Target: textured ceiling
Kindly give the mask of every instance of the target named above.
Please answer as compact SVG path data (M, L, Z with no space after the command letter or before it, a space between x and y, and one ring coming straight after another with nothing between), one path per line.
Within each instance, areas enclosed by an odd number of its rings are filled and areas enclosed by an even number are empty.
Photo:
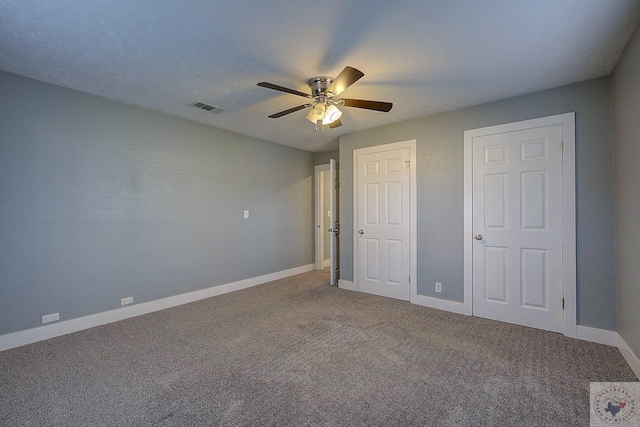
M331 0L322 1L196 0L168 1L0 0L0 69L25 76L313 152L336 148L339 135L598 77L610 74L640 19L640 0L399 0L393 1ZM306 80L317 75L336 76L347 64L363 71L366 75L342 94L346 97L394 102L394 107L389 114L344 107L343 127L316 132L303 110L278 119L266 118L270 114L305 103L304 98L259 87L255 83L265 81L307 92ZM197 100L225 108L224 113L212 114L188 105Z

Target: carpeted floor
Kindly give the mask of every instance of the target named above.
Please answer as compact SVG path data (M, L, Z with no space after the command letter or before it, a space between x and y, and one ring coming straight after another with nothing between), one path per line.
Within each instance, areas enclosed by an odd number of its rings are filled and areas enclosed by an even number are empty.
M330 288L326 272L311 272L271 283L7 351L0 353L0 425L136 426L261 425L324 426L589 426L589 381L637 381L616 348L566 338L562 335L430 309L391 299Z

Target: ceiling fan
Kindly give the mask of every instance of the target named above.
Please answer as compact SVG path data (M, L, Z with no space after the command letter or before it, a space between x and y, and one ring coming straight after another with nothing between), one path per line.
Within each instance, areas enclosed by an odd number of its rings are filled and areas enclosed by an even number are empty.
M389 112L394 104L387 102L341 98L335 98L350 86L363 77L364 73L350 66L346 66L335 79L330 77L322 76L312 78L307 82L312 94L307 93L266 82L261 82L256 85L307 98L313 101L267 116L271 118L278 118L305 108L312 107L306 118L316 125L316 131L320 125L328 125L331 129L342 125L340 119L342 112L337 108L343 106L385 112Z

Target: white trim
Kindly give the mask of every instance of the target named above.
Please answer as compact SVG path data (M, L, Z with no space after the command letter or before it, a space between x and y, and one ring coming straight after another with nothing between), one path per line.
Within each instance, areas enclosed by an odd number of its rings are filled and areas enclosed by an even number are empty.
M464 133L464 225L463 229L464 247L464 304L472 313L472 226L473 216L472 193L473 189L472 174L472 142L475 137L519 130L560 124L562 125L564 154L563 159L563 285L563 294L565 301L563 328L564 335L573 338L577 338L577 317L576 313L577 301L576 266L576 236L575 185L575 112L562 114L466 131Z
M322 262L322 267L323 269L329 267L330 267L331 261L331 259L324 259Z
M472 316L472 305L473 249L473 182L472 168L473 162L472 138L469 132L465 130L464 135L463 160L463 197L464 209L463 232L463 303L467 312Z
M618 333L618 346L619 350L623 356L638 379L640 379L640 359L630 348L621 336Z
M576 339L582 340L596 343L611 346L617 347L618 343L618 334L616 331L612 331L601 329L577 325L577 334Z
M222 285L139 304L120 308L83 317L50 324L32 329L17 332L0 336L0 352L5 350L80 331L94 327L189 303L258 285L314 270L314 263L294 268Z
M467 305L463 303L449 300L431 297L423 295L416 295L412 296L411 303L436 309L438 309L464 315L469 315L472 313L467 309Z
M338 282L338 287L341 289L353 291L359 291L357 287L353 281L343 280L345 279L339 279Z
M326 230L338 230L338 233L329 232L329 253L330 261L329 265L330 271L330 286L337 285L340 275L340 270L339 249L340 243L339 239L340 222L339 201L339 162L334 159L330 159L329 164L329 186L328 190L329 200L329 208L328 223L329 227L324 226ZM322 210L326 209L325 205Z
M399 142L380 145L353 150L353 245L353 280L356 290L358 289L358 235L356 230L358 221L357 187L358 183L357 174L358 170L357 163L359 155L368 154L405 148L409 148L410 152L410 182L409 186L410 208L410 275L411 279L410 288L410 302L413 302L415 296L417 296L417 177L416 150L417 140L413 139Z
M570 337L577 337L577 260L576 211L576 174L575 151L575 112L554 116L562 120L563 128L563 253L563 293L565 302L564 317L564 335Z
M314 170L315 194L315 219L314 223L315 231L315 267L318 271L324 267L323 259L324 255L324 241L323 236L324 228L324 217L323 213L324 209L322 199L324 188L322 181L322 172L330 170L330 164L324 165L316 165Z

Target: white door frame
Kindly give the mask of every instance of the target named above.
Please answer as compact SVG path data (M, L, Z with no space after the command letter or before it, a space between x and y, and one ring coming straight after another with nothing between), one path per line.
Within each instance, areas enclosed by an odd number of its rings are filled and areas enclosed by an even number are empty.
M322 270L324 258L324 244L323 233L326 231L324 209L322 201L324 191L325 191L322 179L322 172L331 170L329 164L324 165L316 165L315 168L315 270Z
M411 291L410 302L414 303L414 296L417 295L417 192L416 139L380 145L353 150L353 255L353 286L354 290L360 291L359 285L358 254L358 248L359 242L357 229L358 219L358 155L367 154L380 152L404 148L409 148L410 152L409 192L410 202L410 211L409 209L410 220L409 224L410 230L410 287Z
M339 243L341 226L340 222L339 199L339 163L334 159L330 159L329 168L329 212L329 226L326 231L329 233L330 257L329 263L330 271L330 282L331 286L337 286L339 281L340 275Z
M472 253L473 241L472 229L473 217L473 175L472 144L473 138L483 136L531 128L562 124L563 140L563 171L562 186L563 192L562 247L563 267L562 267L564 307L563 320L564 336L577 338L577 316L576 312L577 302L576 254L575 163L575 112L529 120L471 130L464 132L464 227L463 231L464 243L464 302L465 312L472 313L473 259Z

